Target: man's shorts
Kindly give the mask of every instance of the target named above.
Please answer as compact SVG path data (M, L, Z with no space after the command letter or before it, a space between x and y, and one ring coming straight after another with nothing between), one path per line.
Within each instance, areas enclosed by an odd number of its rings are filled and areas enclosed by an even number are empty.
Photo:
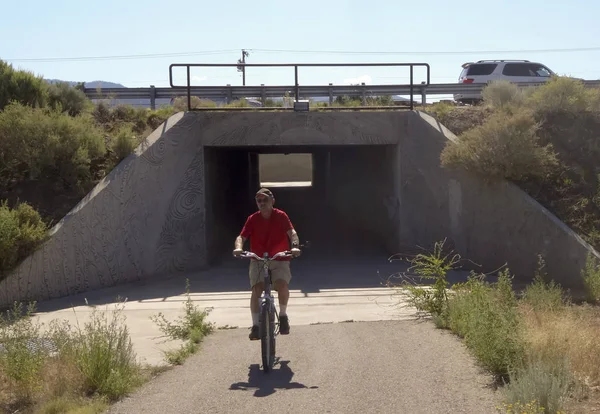
M283 279L288 285L290 282L292 277L290 267L290 261L278 261L277 260L269 262L269 267L271 271L271 278L274 285L276 280ZM249 278L251 287L260 282L264 282L264 268L265 264L263 262L255 261L251 261L249 268Z

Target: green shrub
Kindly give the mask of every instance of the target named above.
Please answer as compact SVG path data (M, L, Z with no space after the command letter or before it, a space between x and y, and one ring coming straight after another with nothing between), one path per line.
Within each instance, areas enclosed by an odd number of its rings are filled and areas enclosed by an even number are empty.
M511 372L510 375L510 381L505 387L504 392L507 403L517 405L520 403L534 401L539 409L544 409L544 412L553 413L563 412L570 393L573 388L575 381L570 370L566 359L562 359L560 364L550 364L539 359L527 363L527 365Z
M135 149L139 143L139 141L132 129L130 125L125 125L119 129L111 144L111 148L114 154L116 164L131 154Z
M536 135L538 128L531 115L526 112L522 112L515 115L511 115L504 113L497 113L493 115L483 124L467 131L459 137L457 142L449 141L441 155L442 166L476 172L487 177L511 179L518 181L530 178L544 178L559 164L551 144L541 146Z
M596 89L587 89L582 81L566 77L553 77L552 79L541 86L534 89L527 100L526 105L533 109L538 119L548 115L558 113L575 113L593 110L600 101L600 90Z
M90 115L73 117L53 111L32 108L17 104L10 104L0 114L0 157L5 167L2 176L5 182L31 180L41 178L61 180L66 187L81 186L91 179L90 164L93 159L103 156L105 152L105 144L101 131L95 126Z
M243 99L238 99L231 102L223 106L227 107L244 108L248 108L252 106L250 104L246 99L242 98ZM210 107L213 105L204 105L206 104L200 106L206 106Z
M145 381L141 366L137 361L127 328L122 319L122 307L106 312L112 315L111 320L94 308L89 320L80 328L78 323L75 329L64 319L53 319L47 329L42 329L42 324L34 323L33 315L35 304L31 304L24 313L22 304L15 304L14 309L7 312L6 316L0 316L0 381L0 407L12 406L14 412L72 412L102 412L108 402L114 401L132 391Z
M20 230L18 220L9 208L4 205L0 209L0 268L3 272L13 268L17 262L19 247L18 242L20 235Z
M217 104L213 101L206 99L202 99L196 96L192 96L190 100L192 108L212 108L217 107ZM188 104L187 96L174 98L173 107L175 112L184 112L188 110Z
M71 116L76 116L90 109L93 105L84 93L80 90L72 86L65 82L60 82L55 84L51 84L48 89L48 104L51 108L62 112L66 112Z
M140 134L144 132L147 127L147 122L148 110L144 108L135 108L129 105L120 104L111 110L111 121L117 128L121 128L124 125L132 125L132 129L135 133Z
M563 309L567 302L566 297L560 285L553 280L545 283L544 279L547 275L544 273L545 263L540 255L538 269L535 274L533 282L526 287L523 293L522 299L523 303L528 304L534 311L543 312L555 312Z
M482 365L496 375L506 378L511 368L521 366L525 347L522 335L522 323L517 310L517 301L513 291L509 271L505 270L499 274L498 282L494 285L484 282L481 277L471 276L465 284L455 285L456 293L450 297L448 304L448 323L451 330L465 339L465 343Z
M175 113L174 107L169 106L165 106L153 111L148 114L147 123L149 127L153 130L157 128L171 116Z
M47 84L42 77L39 77L30 72L21 70L15 70L12 66L1 60L0 61L0 111L4 109L8 104L14 101L28 106L37 107L44 107L47 97Z
M92 112L92 115L94 119L99 126L108 125L111 121L111 111L109 107L106 103L101 101L96 104Z
M523 102L525 95L522 89L521 89L515 84L505 80L501 80L492 82L482 90L482 95L484 102L497 109L504 109L511 106L520 106Z
M449 119L449 115L456 110L456 106L453 105L447 102L437 102L425 108L425 111L430 113L443 124L448 123Z
M589 253L586 261L586 265L584 269L582 269L582 276L584 280L584 284L586 292L587 300L592 303L600 302L600 265L594 255Z
M31 317L34 308L30 305L25 312L21 303L16 305L4 315L0 315L0 343L2 347L0 354L0 371L10 383L10 387L13 391L19 403L27 405L33 401L35 395L42 386L40 375L45 361L48 356L48 349L40 345L40 325L34 323Z
M275 101L274 99L270 98L266 98L265 103L265 107L283 107L283 102L281 101ZM316 103L319 104L325 104L320 106L328 106L328 104L323 102L324 103Z
M33 252L41 243L47 239L48 233L47 225L42 220L40 214L27 203L19 203L13 212L19 224L20 232L18 243L17 262L25 258Z
M100 314L94 308L89 322L85 323L83 328L75 332L67 346L63 343L63 353L73 356L76 364L83 376L85 382L84 386L88 394L97 393L113 401L123 396L142 383L142 377L127 327L122 320L122 308L112 312L112 321Z
M25 203L19 203L15 209L10 209L5 200L0 207L0 278L5 276L47 239L48 231L46 224L42 220L39 214L29 205Z

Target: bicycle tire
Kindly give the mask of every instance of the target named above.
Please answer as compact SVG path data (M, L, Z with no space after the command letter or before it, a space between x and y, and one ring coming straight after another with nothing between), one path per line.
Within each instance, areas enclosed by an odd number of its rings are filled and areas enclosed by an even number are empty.
M263 368L264 373L271 371L272 364L271 355L272 355L271 348L272 341L270 339L271 335L270 324L271 326L270 320L271 316L269 310L269 303L270 302L266 301L261 304L260 326L261 348L261 353Z
M270 321L270 338L271 342L270 349L270 358L271 356L270 363L270 369L272 369L275 361L276 347L276 334L275 332L276 322L275 320L276 318L274 310L273 312L274 306L272 306L271 309L269 321Z

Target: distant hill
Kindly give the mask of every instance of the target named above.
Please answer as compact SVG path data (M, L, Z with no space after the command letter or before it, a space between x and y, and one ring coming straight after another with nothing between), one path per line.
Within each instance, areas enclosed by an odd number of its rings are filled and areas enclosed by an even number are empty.
M125 86L121 84L105 81L101 81L95 80L97 81L85 82L85 88L96 88L99 86L102 88L125 88ZM76 86L78 82L72 81L67 81L56 79L46 79L47 82L51 84L62 82L65 82L72 86Z

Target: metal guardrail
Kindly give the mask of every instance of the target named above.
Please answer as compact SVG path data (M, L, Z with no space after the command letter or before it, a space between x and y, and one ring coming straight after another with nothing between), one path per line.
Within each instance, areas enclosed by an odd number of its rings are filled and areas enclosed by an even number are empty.
M283 97L286 93L305 98L314 97L328 97L331 104L335 96L361 97L383 95L410 95L412 104L414 94L420 95L423 105L428 95L445 95L481 93L486 84L461 84L457 83L437 84L427 84L397 85L324 85L238 86L179 86L163 88L156 88L152 86L148 88L107 88L99 90L87 87L84 91L89 99L105 99L110 96L119 99L150 99L152 108L155 109L155 99L170 99L185 96L189 97L187 106L190 106L191 95L206 99L224 99L230 102L236 99L245 98L258 98L262 99ZM600 80L585 80L584 85L589 88L600 87ZM520 87L535 87L544 83L514 83Z
M274 96L282 96L287 91L293 90L294 99L297 103L303 94L305 96L316 96L319 87L314 87L300 86L299 81L299 68L314 67L409 67L409 85L403 85L409 88L410 102L410 109L413 109L414 83L414 67L425 67L427 74L427 80L423 85L430 85L430 65L426 63L295 63L249 64L245 63L231 64L205 63L177 63L169 65L169 82L172 89L185 89L187 93L188 103L188 110L192 110L191 103L191 67L234 67L242 70L245 76L246 67L266 67L270 68L279 67L294 67L294 84L292 88L286 87L282 90L276 87L276 91L283 94ZM181 67L186 69L187 80L186 85L175 85L173 82L173 68ZM366 93L366 84L362 89L358 89L364 97ZM267 96L265 88L260 92L263 99ZM242 86L242 90L247 93L251 91L246 86ZM356 86L353 86L353 92L357 92ZM200 96L208 98L205 94ZM382 94L389 94L382 92L378 92Z

